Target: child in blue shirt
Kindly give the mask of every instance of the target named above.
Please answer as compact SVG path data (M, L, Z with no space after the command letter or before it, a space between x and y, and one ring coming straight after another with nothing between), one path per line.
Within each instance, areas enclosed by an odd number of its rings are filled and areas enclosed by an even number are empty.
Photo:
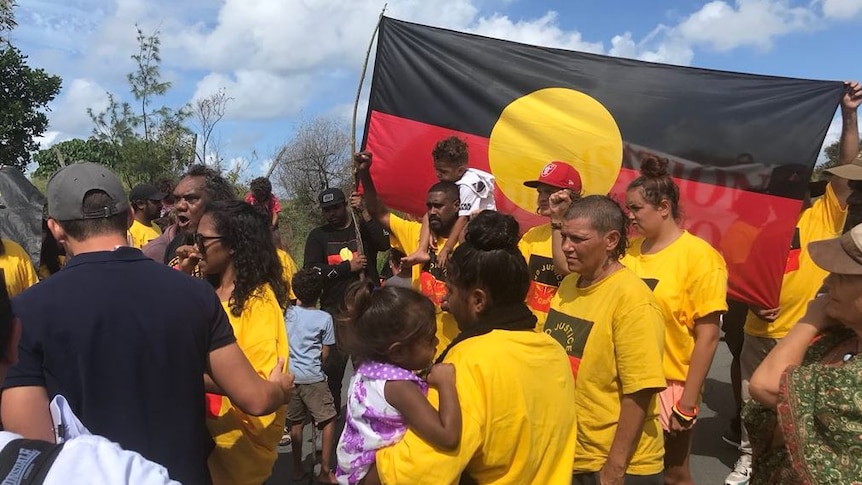
M308 475L302 470L302 444L303 424L308 413L311 417L315 426L322 430L321 445L321 467L317 482L337 484L331 461L335 439L335 420L337 412L323 369L323 363L327 358L331 346L336 345L332 318L330 314L316 308L323 286L323 278L315 268L300 270L292 277L292 288L298 302L285 312L285 321L289 345L289 369L295 376L296 389L288 405L287 420L290 431L293 460L293 477L296 482Z

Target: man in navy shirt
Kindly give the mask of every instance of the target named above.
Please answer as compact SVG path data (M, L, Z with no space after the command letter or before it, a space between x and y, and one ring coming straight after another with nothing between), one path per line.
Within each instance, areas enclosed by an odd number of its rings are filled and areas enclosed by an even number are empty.
M258 377L235 342L229 322L211 285L146 258L138 249L125 246L127 230L134 218L119 179L101 164L81 163L65 167L50 179L47 190L49 229L71 258L62 271L13 299L13 310L23 323L17 364L10 369L3 384L0 417L6 430L34 439L53 441L54 431L48 407L49 400L61 393L87 429L166 467L172 478L186 484L210 483L206 461L213 444L205 425L204 374L209 373L217 388L206 391L224 393L240 408L252 415L266 415L288 401L293 388L293 376L277 367L266 382Z

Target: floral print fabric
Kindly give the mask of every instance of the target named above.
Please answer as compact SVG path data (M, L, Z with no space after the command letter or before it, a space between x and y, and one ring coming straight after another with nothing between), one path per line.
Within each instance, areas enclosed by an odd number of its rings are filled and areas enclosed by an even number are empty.
M352 379L348 398L346 424L337 448L338 464L336 474L339 484L356 484L364 477L375 460L376 450L393 444L401 440L408 429L401 414L385 400L384 389L386 381L407 380L416 382L423 394L427 395L428 384L411 371L389 364L374 361L361 364Z
M854 337L854 333L846 328L839 328L828 332L811 345L801 365L788 368L781 378L777 411L769 410L753 401L746 405L743 415L752 442L753 452L753 472L750 485L769 484L795 485L800 484L862 484L862 384L862 355L853 357L843 365L827 365L820 363L825 355L839 343ZM775 443L775 434L779 428L783 437L783 446Z

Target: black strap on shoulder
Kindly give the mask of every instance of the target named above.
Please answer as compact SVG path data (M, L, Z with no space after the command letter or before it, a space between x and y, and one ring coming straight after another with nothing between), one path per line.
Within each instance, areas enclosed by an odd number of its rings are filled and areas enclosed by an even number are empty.
M471 327L459 333L436 359L434 364L443 362L445 358L453 347L467 339L484 335L494 330L508 330L517 331L534 330L537 319L524 302L517 303L493 308L480 317L479 321Z
M0 453L0 483L18 485L39 485L43 483L53 463L63 447L63 444L56 444L38 440L16 439L9 442Z

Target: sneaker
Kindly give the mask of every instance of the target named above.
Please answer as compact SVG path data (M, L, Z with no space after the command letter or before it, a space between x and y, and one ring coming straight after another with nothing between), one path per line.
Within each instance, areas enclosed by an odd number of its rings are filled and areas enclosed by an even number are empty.
M290 445L292 441L291 438L290 433L290 429L286 427L285 427L283 431L283 434L280 441L279 440L278 446L286 446Z
M733 446L734 448L739 449L741 442L741 435L740 431L735 429L732 426L727 428L724 432L721 437L722 440L729 445Z
M746 454L742 454L737 461L732 472L727 477L725 480L725 485L748 485L751 473L751 455Z

